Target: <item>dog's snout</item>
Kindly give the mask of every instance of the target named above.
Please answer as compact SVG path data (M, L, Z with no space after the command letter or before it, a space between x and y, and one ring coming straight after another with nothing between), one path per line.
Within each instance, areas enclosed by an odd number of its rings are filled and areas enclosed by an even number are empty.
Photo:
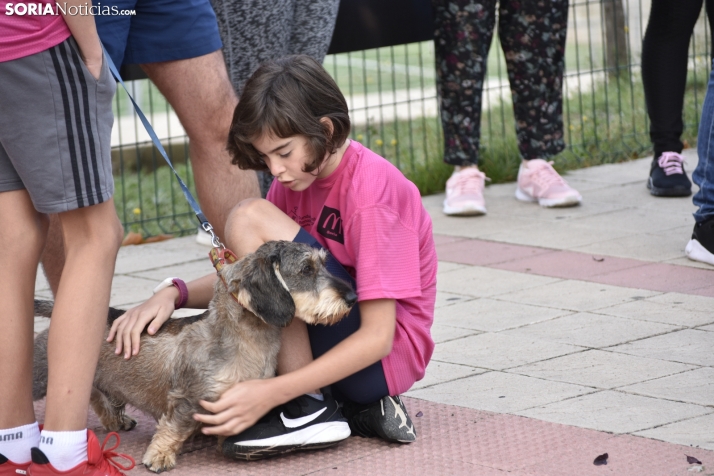
M344 298L347 305L347 306L352 307L357 301L357 295L353 290L349 290L345 295Z

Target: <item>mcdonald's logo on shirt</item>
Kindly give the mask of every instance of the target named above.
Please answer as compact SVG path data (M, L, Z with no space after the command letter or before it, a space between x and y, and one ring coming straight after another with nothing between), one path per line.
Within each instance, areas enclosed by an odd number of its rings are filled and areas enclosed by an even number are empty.
M343 228L341 215L339 210L324 206L322 210L317 229L319 234L320 234L326 238L344 244Z

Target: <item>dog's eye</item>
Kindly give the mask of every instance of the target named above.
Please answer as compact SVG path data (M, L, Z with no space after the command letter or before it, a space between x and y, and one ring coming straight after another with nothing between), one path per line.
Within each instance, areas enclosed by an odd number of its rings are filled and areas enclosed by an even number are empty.
M301 274L305 275L309 275L313 273L313 268L311 265L307 264L308 265L304 265L301 271Z

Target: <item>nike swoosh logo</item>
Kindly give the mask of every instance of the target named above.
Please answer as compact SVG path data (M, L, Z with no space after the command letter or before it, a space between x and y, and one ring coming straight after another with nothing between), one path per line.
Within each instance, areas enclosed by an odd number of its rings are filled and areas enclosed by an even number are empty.
M285 427L290 428L296 428L308 424L314 420L328 409L324 406L322 409L312 414L297 418L293 419L286 417L283 412L280 413L280 417Z

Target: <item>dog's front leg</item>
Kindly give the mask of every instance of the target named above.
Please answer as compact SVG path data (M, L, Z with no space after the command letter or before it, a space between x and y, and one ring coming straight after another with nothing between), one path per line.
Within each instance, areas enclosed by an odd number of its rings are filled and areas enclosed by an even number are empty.
M97 415L105 429L109 431L131 430L136 426L137 421L125 414L125 402L121 402L94 387L91 394L90 403L94 411Z
M151 442L144 455L142 461L146 468L157 473L172 469L176 464L176 459L183 443L187 439L200 427L200 423L192 419L193 409L182 409L173 408L170 413L163 415L160 419L157 425L157 430L153 437Z

